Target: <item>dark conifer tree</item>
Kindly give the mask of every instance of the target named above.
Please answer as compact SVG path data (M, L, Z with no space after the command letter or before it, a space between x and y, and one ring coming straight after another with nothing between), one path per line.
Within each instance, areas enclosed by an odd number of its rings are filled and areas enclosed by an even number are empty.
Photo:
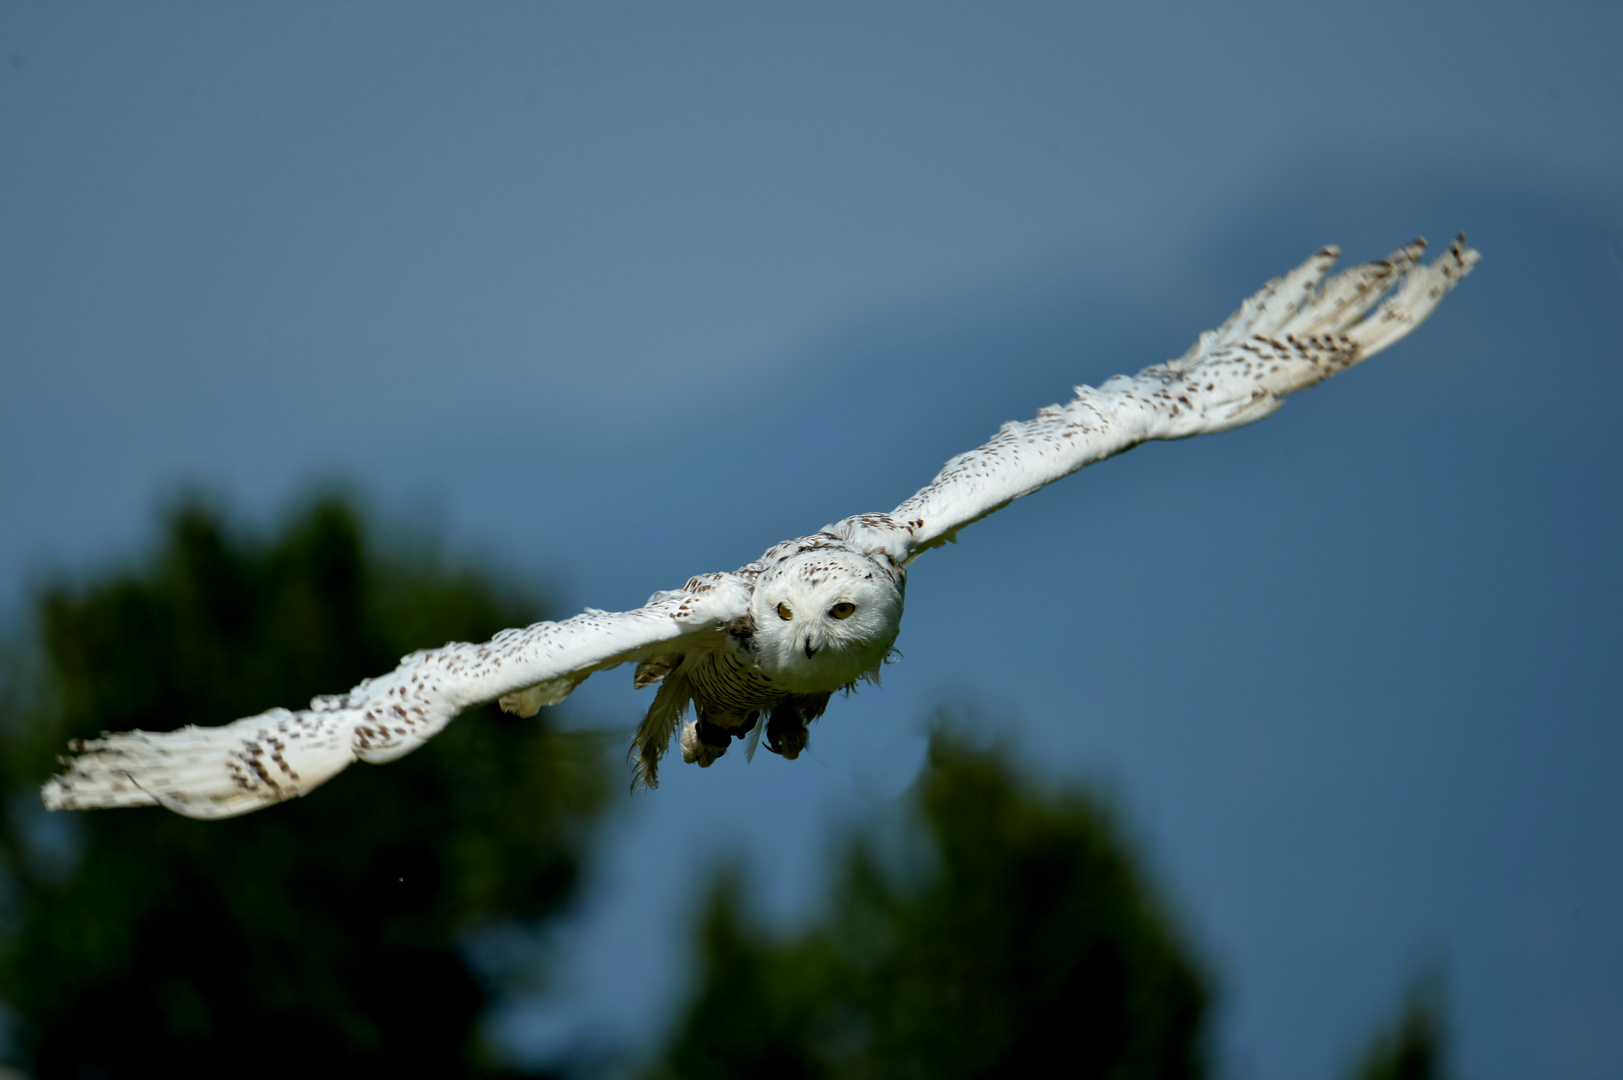
M830 920L794 941L780 942L753 930L742 916L737 877L724 879L702 925L703 981L657 1075L681 1077L928 1077L1055 1076L1170 1079L1203 1076L1208 992L1200 970L1099 804L1079 794L1038 795L998 755L974 752L938 737L918 795L935 869L920 882L906 883L883 871L872 848L854 841L843 857L843 879Z

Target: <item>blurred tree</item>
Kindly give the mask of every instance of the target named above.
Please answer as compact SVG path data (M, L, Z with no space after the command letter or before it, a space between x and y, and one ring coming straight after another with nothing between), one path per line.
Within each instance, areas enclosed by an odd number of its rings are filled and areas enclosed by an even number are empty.
M1395 1021L1375 1034L1348 1075L1354 1080L1441 1080L1448 1075L1445 1065L1446 1036L1444 984L1440 974L1430 973L1417 979L1411 987Z
M315 503L269 543L233 535L208 509L192 504L173 514L155 566L80 589L55 586L39 602L35 678L20 690L13 679L0 728L0 780L6 796L0 839L0 997L20 1018L23 1043L38 1078L227 1072L242 1077L328 1069L401 1069L428 1075L484 1074L497 1070L476 1036L481 1009L498 986L466 960L468 935L556 912L576 878L586 826L603 803L605 780L596 743L487 710L458 720L423 749L382 770L360 764L304 799L225 822L196 822L157 809L47 815L36 792L68 738L113 729L167 730L186 724L214 724L337 690L389 669L404 652L454 639L475 640L539 617L534 603L478 571L453 571L431 558L379 554L341 501Z
M1061 1076L1176 1079L1204 1075L1205 982L1099 805L1077 794L1036 795L996 753L977 753L938 735L918 797L935 868L911 884L884 870L873 846L858 839L845 854L833 914L825 925L791 943L777 943L745 925L737 875L724 875L702 927L703 978L696 996L656 1075L699 1077L903 1077Z

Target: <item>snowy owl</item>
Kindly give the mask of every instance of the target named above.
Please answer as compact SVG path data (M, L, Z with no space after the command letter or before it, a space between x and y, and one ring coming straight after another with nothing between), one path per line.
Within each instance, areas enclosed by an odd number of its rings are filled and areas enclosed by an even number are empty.
M707 767L740 738L752 754L764 728L767 748L792 760L807 744L809 723L822 715L834 692L874 678L900 631L908 568L921 553L955 538L957 531L1057 479L1151 439L1175 439L1247 425L1276 411L1288 394L1315 385L1396 343L1421 323L1480 258L1460 237L1443 257L1422 265L1423 241L1416 240L1386 258L1325 278L1340 253L1331 246L1265 287L1178 359L1077 389L1071 402L1040 409L1033 420L1005 423L985 445L950 459L935 479L891 512L859 514L775 546L739 570L692 577L680 590L658 592L640 609L614 613L590 609L572 618L504 631L484 644L456 643L412 653L392 672L296 711L278 708L219 727L111 734L73 744L66 770L43 785L44 804L52 810L157 804L194 818L240 815L308 792L356 761L389 762L419 747L465 709L494 700L523 717L561 701L596 671L634 662L636 687L659 687L631 745L635 785L655 787L660 758L679 729L683 760Z

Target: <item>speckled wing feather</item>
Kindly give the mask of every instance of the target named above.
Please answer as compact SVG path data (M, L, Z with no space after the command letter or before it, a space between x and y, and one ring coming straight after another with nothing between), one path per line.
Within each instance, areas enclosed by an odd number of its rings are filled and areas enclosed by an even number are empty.
M1278 409L1287 395L1314 385L1393 345L1426 319L1450 289L1466 276L1481 256L1459 238L1443 256L1428 264L1419 263L1426 244L1420 239L1379 260L1324 278L1339 256L1337 248L1324 248L1292 272L1269 283L1217 329L1206 332L1182 358L1144 369L1136 377L1116 376L1097 388L1080 385L1069 404L1044 407L1032 421L1006 423L985 445L950 459L935 479L888 515L896 528L905 530L907 559L954 538L959 529L1064 476L1151 439L1174 439L1226 430L1259 420Z
M484 644L454 643L408 655L391 674L365 681L346 694L316 698L303 712L279 708L217 728L189 727L166 733L131 731L76 743L66 771L45 783L41 793L49 810L158 805L196 819L230 817L307 793L358 759L374 763L389 762L417 748L465 709L498 699L506 710L528 716L543 706L558 703L593 672L670 650L676 641L695 648L748 610L749 580L738 573L695 578L685 590L657 593L644 608L618 613L591 610L562 622L544 622L503 632Z

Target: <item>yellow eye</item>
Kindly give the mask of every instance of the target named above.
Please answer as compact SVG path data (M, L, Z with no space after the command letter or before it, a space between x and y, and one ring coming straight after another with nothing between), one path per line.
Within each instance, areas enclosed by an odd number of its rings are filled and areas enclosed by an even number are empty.
M851 616L856 609L854 604L847 602L840 602L830 609L830 613L834 618L843 620Z
M782 620L787 621L792 619L792 613L785 603L780 603L777 607L777 613Z

